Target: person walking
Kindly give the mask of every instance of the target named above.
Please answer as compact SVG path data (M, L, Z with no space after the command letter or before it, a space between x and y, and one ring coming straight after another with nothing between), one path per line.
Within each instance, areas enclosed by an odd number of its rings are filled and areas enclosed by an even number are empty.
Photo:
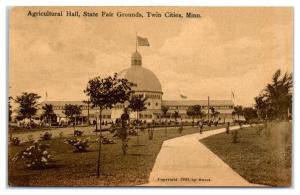
M203 122L201 121L199 121L198 125L199 127L199 131L201 135L203 131Z

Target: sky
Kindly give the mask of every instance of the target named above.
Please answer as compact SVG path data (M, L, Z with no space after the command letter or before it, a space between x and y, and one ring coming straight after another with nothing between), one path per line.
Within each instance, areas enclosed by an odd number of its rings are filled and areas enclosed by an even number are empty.
M9 39L9 94L14 97L24 92L35 92L42 96L41 100L45 100L48 93L47 100L82 100L87 98L83 92L89 79L98 76L104 77L129 67L131 54L135 51L135 41L136 33L140 36L147 37L150 43L150 47L140 47L139 51L143 57L143 66L153 72L161 82L164 100L178 100L182 94L193 100L210 98L211 99L230 99L233 90L235 104L250 106L254 103L254 97L259 94L267 83L271 81L272 75L277 69L287 72L293 72L293 8L288 8L214 7L122 7L36 7L18 7L10 10ZM182 13L191 12L201 14L202 18L125 18L113 17L109 18L97 17L35 17L27 16L28 10L35 11L63 11L96 12L107 11L129 13L139 12L144 13L148 11L161 13L170 12Z

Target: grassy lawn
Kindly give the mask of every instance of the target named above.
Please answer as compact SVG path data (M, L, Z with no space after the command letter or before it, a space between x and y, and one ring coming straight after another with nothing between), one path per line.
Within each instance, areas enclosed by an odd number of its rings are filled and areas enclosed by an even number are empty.
M154 129L154 140L148 140L147 132L140 132L139 143L143 146L136 146L136 137L130 137L128 155L123 155L121 148L121 141L116 138L116 144L108 145L102 145L101 168L101 177L97 178L96 173L97 167L98 143L95 142L96 136L88 136L91 138L89 151L84 153L74 153L72 146L63 143L63 139L59 138L47 141L42 141L51 144L50 153L53 155L56 162L54 167L42 170L30 170L25 167L22 161L12 162L10 160L14 154L30 144L26 143L20 146L9 146L9 157L8 178L10 186L97 186L101 185L126 186L137 185L147 183L151 171L162 144L164 140L173 138L184 135L199 132L196 127L186 127L180 135L177 128L168 128L166 137L164 129ZM223 127L219 126L204 129L207 130Z
M291 186L291 156L292 152L291 137L292 126L291 123L285 122L280 123L269 123L267 127L261 127L262 131L258 130L259 127L251 127L238 130L238 134L239 138L237 143L232 143L232 135L224 133L209 137L205 139L201 140L209 149L217 155L233 169L239 174L247 180L252 183L274 186Z

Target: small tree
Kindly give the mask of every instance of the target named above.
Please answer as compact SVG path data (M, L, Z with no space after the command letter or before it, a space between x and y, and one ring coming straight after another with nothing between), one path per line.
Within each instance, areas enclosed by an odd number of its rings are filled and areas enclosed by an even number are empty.
M13 100L13 99L10 95L8 98L8 122L10 123L12 119L12 111L11 100ZM12 128L9 127L9 138L12 139Z
M80 116L81 112L81 106L78 105L66 104L64 108L64 109L63 113L67 116L66 117L71 119L74 123L74 130L75 128L76 122L77 122L76 118L79 116Z
M213 107L210 108L211 112L211 117L212 115L214 122L219 115L221 113L218 111Z
M254 108L250 107L245 107L247 108L243 108L243 114L245 118L246 121L250 121L256 119L257 119L258 115L257 117L257 112Z
M194 105L189 107L188 106L187 115L192 117L193 123L192 121L193 125L194 127L194 120L196 117L200 117L200 119L203 115L203 113L200 105Z
M132 95L129 101L129 104L128 108L135 112L137 112L137 127L138 125L137 132L137 145L139 145L139 136L138 132L139 124L139 112L140 112L147 109L147 107L145 106L147 98L142 95Z
M8 99L8 121L11 122L12 118L12 111L11 100L13 100L13 97L9 96Z
M87 87L84 91L89 98L91 103L92 108L96 107L99 109L100 119L100 129L98 157L97 170L97 175L99 178L100 172L100 164L102 136L102 113L104 109L110 109L118 103L123 103L129 100L131 93L131 83L126 79L121 79L117 78L117 73L113 77L109 76L105 78L96 77L88 81Z
M38 100L42 97L35 93L31 93L23 92L21 96L17 96L15 100L16 103L19 104L18 117L20 119L22 119L29 118L31 123L31 119L37 112Z
M162 115L166 120L168 109L169 111L169 107L164 105L161 106ZM167 135L167 123L165 119L165 124L166 122L165 127L165 135Z
M179 112L177 111L175 111L173 115L173 116L175 120L176 126L177 124L177 119L179 116Z
M195 117L196 118L202 118L204 115L204 111L203 113L202 109L200 105L195 105L193 106Z
M189 106L186 113L189 117L192 117L192 125L194 128L194 121L195 115L195 111L193 106Z
M237 115L238 119L239 122L239 116L243 115L243 107L241 106L235 106L234 109L233 113L231 114L236 115Z
M48 122L49 123L49 127L51 126L52 118L55 114L53 110L53 105L51 104L44 104L46 105L42 106L42 108L44 111L43 115L42 115Z
M279 68L274 74L272 78L272 82L267 84L267 85L263 91L259 96L255 97L256 104L255 106L261 118L270 119L287 119L290 113L292 106L292 93L293 85L292 74L286 72L283 76Z

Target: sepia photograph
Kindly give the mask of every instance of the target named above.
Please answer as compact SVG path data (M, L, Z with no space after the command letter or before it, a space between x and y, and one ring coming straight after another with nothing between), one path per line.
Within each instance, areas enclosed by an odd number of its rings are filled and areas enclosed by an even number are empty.
M93 187L116 186L155 187L248 187L252 188L291 187L293 182L293 142L293 116L294 16L294 7L214 7L180 6L129 6L123 7L91 6L87 7L35 6L16 6L8 8L8 77L7 181L9 188L22 187Z

